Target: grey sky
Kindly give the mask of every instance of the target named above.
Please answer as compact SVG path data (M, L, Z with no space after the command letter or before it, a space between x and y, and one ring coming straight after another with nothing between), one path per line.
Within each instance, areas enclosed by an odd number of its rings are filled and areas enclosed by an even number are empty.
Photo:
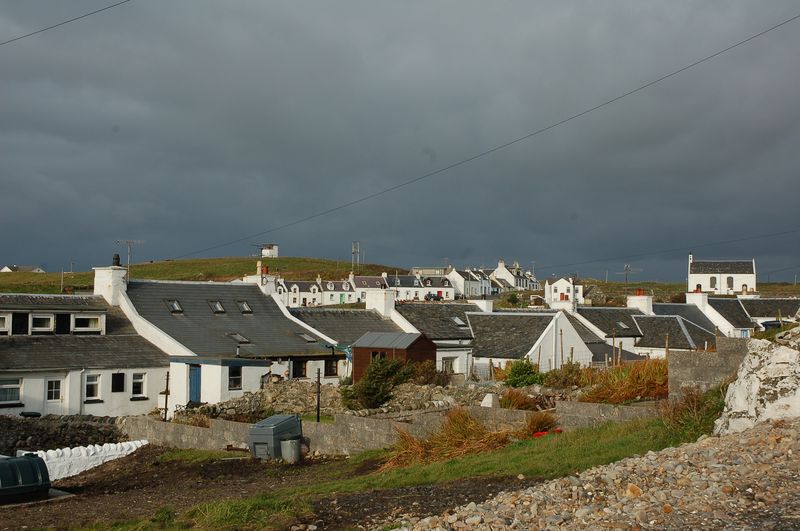
M159 259L178 256L275 227L421 175L564 118L692 62L800 12L792 1L600 2L377 2L138 1L0 48L0 219L4 225L0 263L41 263L56 271L75 259L79 268L108 263L118 237L144 239L134 259ZM539 277L577 271L583 276L613 275L626 261L644 270L641 278L680 279L685 276L686 252L549 269L544 267L617 257L800 228L796 213L800 102L800 20L636 95L522 143L401 190L309 222L206 253L211 256L244 255L260 240L279 242L283 254L348 259L351 240L360 240L367 260L402 266L441 264L444 256L459 267L494 264L498 258L536 264ZM95 0L66 2L8 2L0 5L0 42L111 3ZM800 234L694 249L699 258L757 258L760 272L800 265ZM791 280L800 267L772 276Z

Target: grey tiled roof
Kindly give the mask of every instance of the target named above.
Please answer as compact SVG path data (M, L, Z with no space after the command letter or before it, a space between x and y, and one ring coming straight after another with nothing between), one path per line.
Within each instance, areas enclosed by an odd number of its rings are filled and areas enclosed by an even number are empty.
M395 309L417 329L426 335L430 340L465 339L471 339L472 335L468 326L460 326L456 322L453 318L457 317L466 325L467 324L466 312L476 312L480 310L476 305L467 303L444 303L433 302L429 303L397 303Z
M324 355L328 353L324 340L314 336L305 328L287 318L273 299L263 295L257 285L225 283L131 281L128 287L128 295L138 312L146 319L198 355L225 358L235 357L237 341L229 335L237 332L250 341L240 346L240 358L269 358L311 355ZM183 309L182 313L170 313L166 300L177 299ZM208 305L210 300L220 300L226 313L215 314ZM253 312L246 315L239 310L237 301L247 301ZM302 335L310 336L315 342L308 342Z
M779 311L782 318L792 317L796 315L800 309L800 299L796 298L780 298L770 299L739 299L742 305L750 316L754 318L770 318L777 319Z
M292 287L297 285L299 292L310 292L312 287L316 288L318 292L321 291L320 286L314 281L284 281L284 285L286 286L287 290L291 291Z
M431 276L422 278L422 285L427 287L427 282L430 281L430 287L452 287L450 280L445 277L439 276Z
M753 328L754 325L738 298L708 298L708 304L730 323L733 327L742 329Z
M676 315L699 326L712 333L715 331L715 326L711 321L695 304L675 303L653 303L653 312L657 315Z
M582 341L588 345L592 343L601 343L605 344L605 341L590 330L577 318L573 315L565 312L564 314L575 329Z
M381 276L354 276L354 283L356 290L364 288L387 288L388 286L386 280Z
M56 295L22 294L0 294L0 309L21 309L44 310L100 311L105 310L109 307L103 298L98 296Z
M713 345L715 339L714 335L697 327L677 316L636 316L635 320L644 335L635 344L640 347L665 348L668 334L670 348L686 350L702 349L707 341L709 345Z
M389 286L394 288L399 287L405 287L412 288L421 286L421 284L415 275L389 275L386 280Z
M754 265L752 260L721 260L703 261L693 260L690 265L690 274L754 274Z
M614 350L614 347L605 342L598 343L587 343L587 347L592 353L592 362L606 362L606 360L613 362L613 355L619 355L619 349ZM624 361L633 361L642 360L644 357L624 349L623 348L621 356Z
M406 349L418 339L422 335L418 333L409 333L397 332L393 333L383 332L367 332L352 344L353 347L369 348Z
M352 288L348 280L322 280L321 287L323 291L352 291ZM331 289L328 285L329 283L334 285Z
M605 337L639 337L642 335L633 318L634 315L643 315L638 309L620 308L609 308L579 307L577 310L579 315L583 317L607 335Z
M470 326L474 334L473 347L473 357L492 358L521 359L527 354L554 318L552 314L521 313L510 314L496 313L471 313L467 314Z
M402 332L402 329L389 319L383 319L375 310L339 309L313 308L293 308L289 310L293 315L327 336L339 342L351 344L367 332Z

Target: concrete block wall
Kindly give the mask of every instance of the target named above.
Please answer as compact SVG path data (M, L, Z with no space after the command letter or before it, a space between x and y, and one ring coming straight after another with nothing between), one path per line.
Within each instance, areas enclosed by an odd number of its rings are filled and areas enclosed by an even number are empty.
M717 352L681 352L671 351L667 357L669 376L669 397L679 396L682 388L691 387L705 391L729 378L735 377L742 362L748 351L748 339L720 337L717 340Z
M624 422L642 418L651 418L657 416L657 406L655 402L646 402L629 405L617 405L571 401L557 401L555 411L560 427L566 430L599 425L609 422Z

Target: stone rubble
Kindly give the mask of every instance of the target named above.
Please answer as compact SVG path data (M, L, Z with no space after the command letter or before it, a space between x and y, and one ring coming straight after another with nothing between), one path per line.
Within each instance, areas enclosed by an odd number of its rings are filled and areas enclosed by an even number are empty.
M612 464L593 468L576 475L549 481L520 491L504 492L482 503L472 503L436 516L403 515L378 527L408 530L506 529L783 529L800 528L800 461L795 457L800 451L800 418L759 424L741 433L716 437L703 436L697 442L625 459Z

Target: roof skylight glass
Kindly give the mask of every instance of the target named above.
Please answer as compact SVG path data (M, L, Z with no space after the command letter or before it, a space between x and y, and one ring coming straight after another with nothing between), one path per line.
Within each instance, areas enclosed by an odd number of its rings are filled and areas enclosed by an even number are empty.
M452 320L460 327L466 327L467 325L460 317L454 316L456 317L452 317Z
M183 311L182 307L178 300L167 300L167 305L171 313L182 313Z
M237 304L241 312L241 313L245 313L247 314L252 313L252 309L249 304L246 300L240 300L242 301L237 301Z
M228 336L235 341L240 344L246 344L250 343L250 340L244 336L238 333L233 332L235 333L229 333Z
M208 302L212 310L215 314L220 313L225 313L225 309L222 304L221 301L217 300L212 300Z
M629 329L629 326L621 321L618 321L617 324L620 328L625 329Z
M301 333L297 335L305 340L308 343L316 343L317 341L314 337L304 333Z

